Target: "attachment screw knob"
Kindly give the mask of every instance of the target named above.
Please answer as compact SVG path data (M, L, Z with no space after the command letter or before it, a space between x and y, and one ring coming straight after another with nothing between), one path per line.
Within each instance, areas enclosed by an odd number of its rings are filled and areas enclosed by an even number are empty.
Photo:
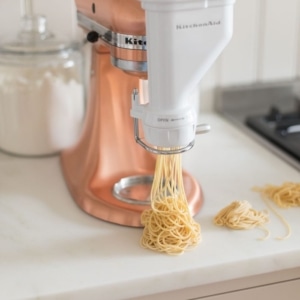
M99 34L95 31L92 31L88 33L87 36L87 40L92 43L93 43L97 42L99 38Z

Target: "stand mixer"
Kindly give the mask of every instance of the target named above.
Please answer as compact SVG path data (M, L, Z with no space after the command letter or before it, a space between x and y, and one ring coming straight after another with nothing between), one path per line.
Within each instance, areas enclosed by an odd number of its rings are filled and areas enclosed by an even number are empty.
M62 152L61 163L66 182L75 201L85 212L103 220L123 225L137 227L141 226L140 215L150 204L149 198L157 153L166 155L186 152L193 147L196 134L209 131L209 125L197 125L197 106L191 95L203 76L228 43L232 36L234 0L76 0L78 23L88 32L87 39L93 43L89 100L85 124L81 138L75 146ZM203 197L200 186L191 175L183 171L185 190L191 212L194 216L201 208Z

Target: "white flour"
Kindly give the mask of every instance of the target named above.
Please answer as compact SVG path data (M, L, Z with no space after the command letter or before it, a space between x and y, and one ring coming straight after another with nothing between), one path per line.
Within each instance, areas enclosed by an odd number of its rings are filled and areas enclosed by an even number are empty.
M67 147L69 147L75 143L81 130L85 109L83 93L83 85L78 79L78 70L73 66L64 70L63 66L50 68L48 67L40 67L35 69L24 67L0 66L0 148L8 152L21 155L27 155L32 156L54 154Z

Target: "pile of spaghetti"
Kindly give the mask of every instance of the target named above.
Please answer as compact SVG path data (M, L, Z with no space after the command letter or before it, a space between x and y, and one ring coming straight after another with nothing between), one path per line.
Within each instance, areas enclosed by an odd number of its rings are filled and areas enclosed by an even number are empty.
M141 240L141 246L155 251L162 252L172 255L177 255L182 253L186 250L199 244L201 239L200 234L200 225L194 221L190 213L184 189L182 173L181 154L170 155L158 155L151 193L151 209L144 211L141 217L141 221L144 226L143 234Z
M265 231L267 235L263 239L269 238L270 232L263 226L269 222L269 217L267 213L263 211L258 211L252 208L251 204L247 201L234 201L229 205L224 208L216 215L214 219L214 223L219 226L224 226L228 227L232 229L251 229L255 227L259 227Z
M291 229L290 225L284 217L272 206L270 204L267 200L271 200L274 203L281 208L300 207L300 183L286 182L278 186L274 185L268 184L263 187L257 187L253 188L254 191L259 192L262 198L271 211L278 217L286 228L287 232L285 236L280 236L276 238L280 240L289 238L291 235Z
M235 201L221 210L214 218L214 224L221 226L226 226L233 229L249 229L257 226L265 230L267 234L264 239L266 239L271 233L263 225L269 221L268 214L254 210L247 201ZM276 238L281 240L286 239L291 236L291 228L289 224L281 214L267 201L270 200L276 204L279 208L300 207L300 183L286 182L278 186L269 184L268 184L263 187L256 187L252 189L259 193L267 206L279 219L285 226L287 230L287 234Z
M286 182L281 185L277 186L269 184L263 187L257 187L253 190L259 192L262 196L263 198L267 198L271 200L275 203L281 208L298 207L300 206L300 183Z

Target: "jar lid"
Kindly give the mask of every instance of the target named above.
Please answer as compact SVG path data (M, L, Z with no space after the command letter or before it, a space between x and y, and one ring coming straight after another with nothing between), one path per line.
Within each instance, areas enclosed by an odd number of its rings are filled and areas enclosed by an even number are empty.
M41 15L24 15L21 19L21 29L19 33L16 38L0 45L0 53L5 54L17 54L22 55L31 54L39 54L57 52L64 50L68 48L75 48L76 43L68 42L64 42L56 39L54 35L48 30L46 17Z

